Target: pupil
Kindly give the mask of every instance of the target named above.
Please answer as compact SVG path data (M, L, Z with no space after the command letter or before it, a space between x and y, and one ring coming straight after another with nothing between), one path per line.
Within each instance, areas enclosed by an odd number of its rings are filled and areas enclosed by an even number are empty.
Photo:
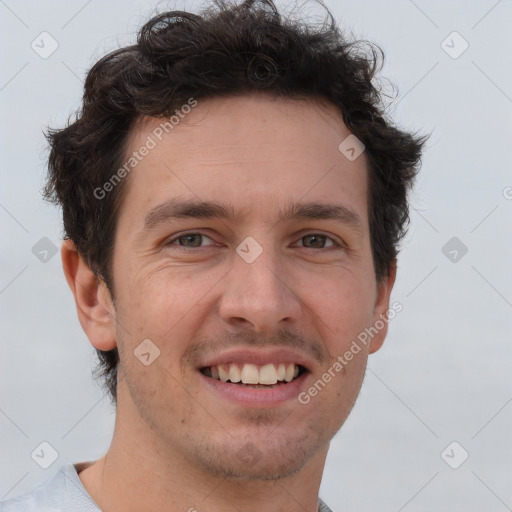
M199 243L193 244L192 245L193 247L197 247L200 246L200 237L202 235L196 234L192 234L194 235L185 235L182 237L180 237L182 241L184 239L186 240L185 245L189 242L192 240L190 239L196 238L199 242Z
M316 239L318 243L321 243L321 239L324 237L319 237L315 235L309 235L305 238L309 238L311 242L311 239L313 239L314 246L315 244L314 240Z

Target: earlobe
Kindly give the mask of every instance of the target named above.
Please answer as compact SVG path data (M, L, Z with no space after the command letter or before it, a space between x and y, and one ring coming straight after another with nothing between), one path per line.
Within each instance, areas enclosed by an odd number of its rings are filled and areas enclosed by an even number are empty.
M115 328L115 310L108 290L104 282L95 274L77 251L74 244L71 240L65 240L62 245L61 256L66 279L74 297L80 324L94 347L103 351L111 350L116 347Z
M388 275L383 277L378 285L377 296L374 311L373 328L377 331L370 342L369 353L372 354L381 348L387 334L388 328L388 315L390 299L390 295L395 282L397 269L396 258L390 266Z

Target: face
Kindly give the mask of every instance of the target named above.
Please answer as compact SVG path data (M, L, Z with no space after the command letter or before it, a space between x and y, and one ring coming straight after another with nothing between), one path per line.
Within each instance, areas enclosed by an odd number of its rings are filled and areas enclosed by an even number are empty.
M294 474L320 453L325 454L329 442L348 416L361 386L368 353L378 349L386 333L384 328L341 369L336 365L364 329L372 326L387 309L392 278L376 283L369 236L366 163L364 155L350 162L337 147L350 134L334 106L310 100L276 99L266 96L202 100L160 143L152 134L162 120L148 119L132 133L129 154L145 145L149 135L158 142L130 173L118 221L113 259L116 328L115 337L120 352L118 414L126 424L131 422L165 455L178 454L198 468L217 475L247 479L276 479Z

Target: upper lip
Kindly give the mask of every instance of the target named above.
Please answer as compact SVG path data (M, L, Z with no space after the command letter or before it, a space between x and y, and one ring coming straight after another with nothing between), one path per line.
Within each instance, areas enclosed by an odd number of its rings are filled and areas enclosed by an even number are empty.
M303 366L305 369L310 371L312 364L311 360L300 353L290 349L277 347L277 348L255 350L250 348L240 349L232 349L203 360L200 364L200 368L222 365L232 364L237 364L242 365L246 363L258 365L286 363L294 363Z

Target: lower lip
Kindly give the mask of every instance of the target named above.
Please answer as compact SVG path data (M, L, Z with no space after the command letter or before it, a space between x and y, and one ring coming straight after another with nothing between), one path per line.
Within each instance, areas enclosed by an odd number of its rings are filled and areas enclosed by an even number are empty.
M199 372L206 385L216 393L226 399L239 404L254 406L276 406L292 399L296 400L303 387L309 372L305 372L301 375L289 383L280 385L267 389L263 387L259 388L248 388L243 385L220 381L206 376Z

